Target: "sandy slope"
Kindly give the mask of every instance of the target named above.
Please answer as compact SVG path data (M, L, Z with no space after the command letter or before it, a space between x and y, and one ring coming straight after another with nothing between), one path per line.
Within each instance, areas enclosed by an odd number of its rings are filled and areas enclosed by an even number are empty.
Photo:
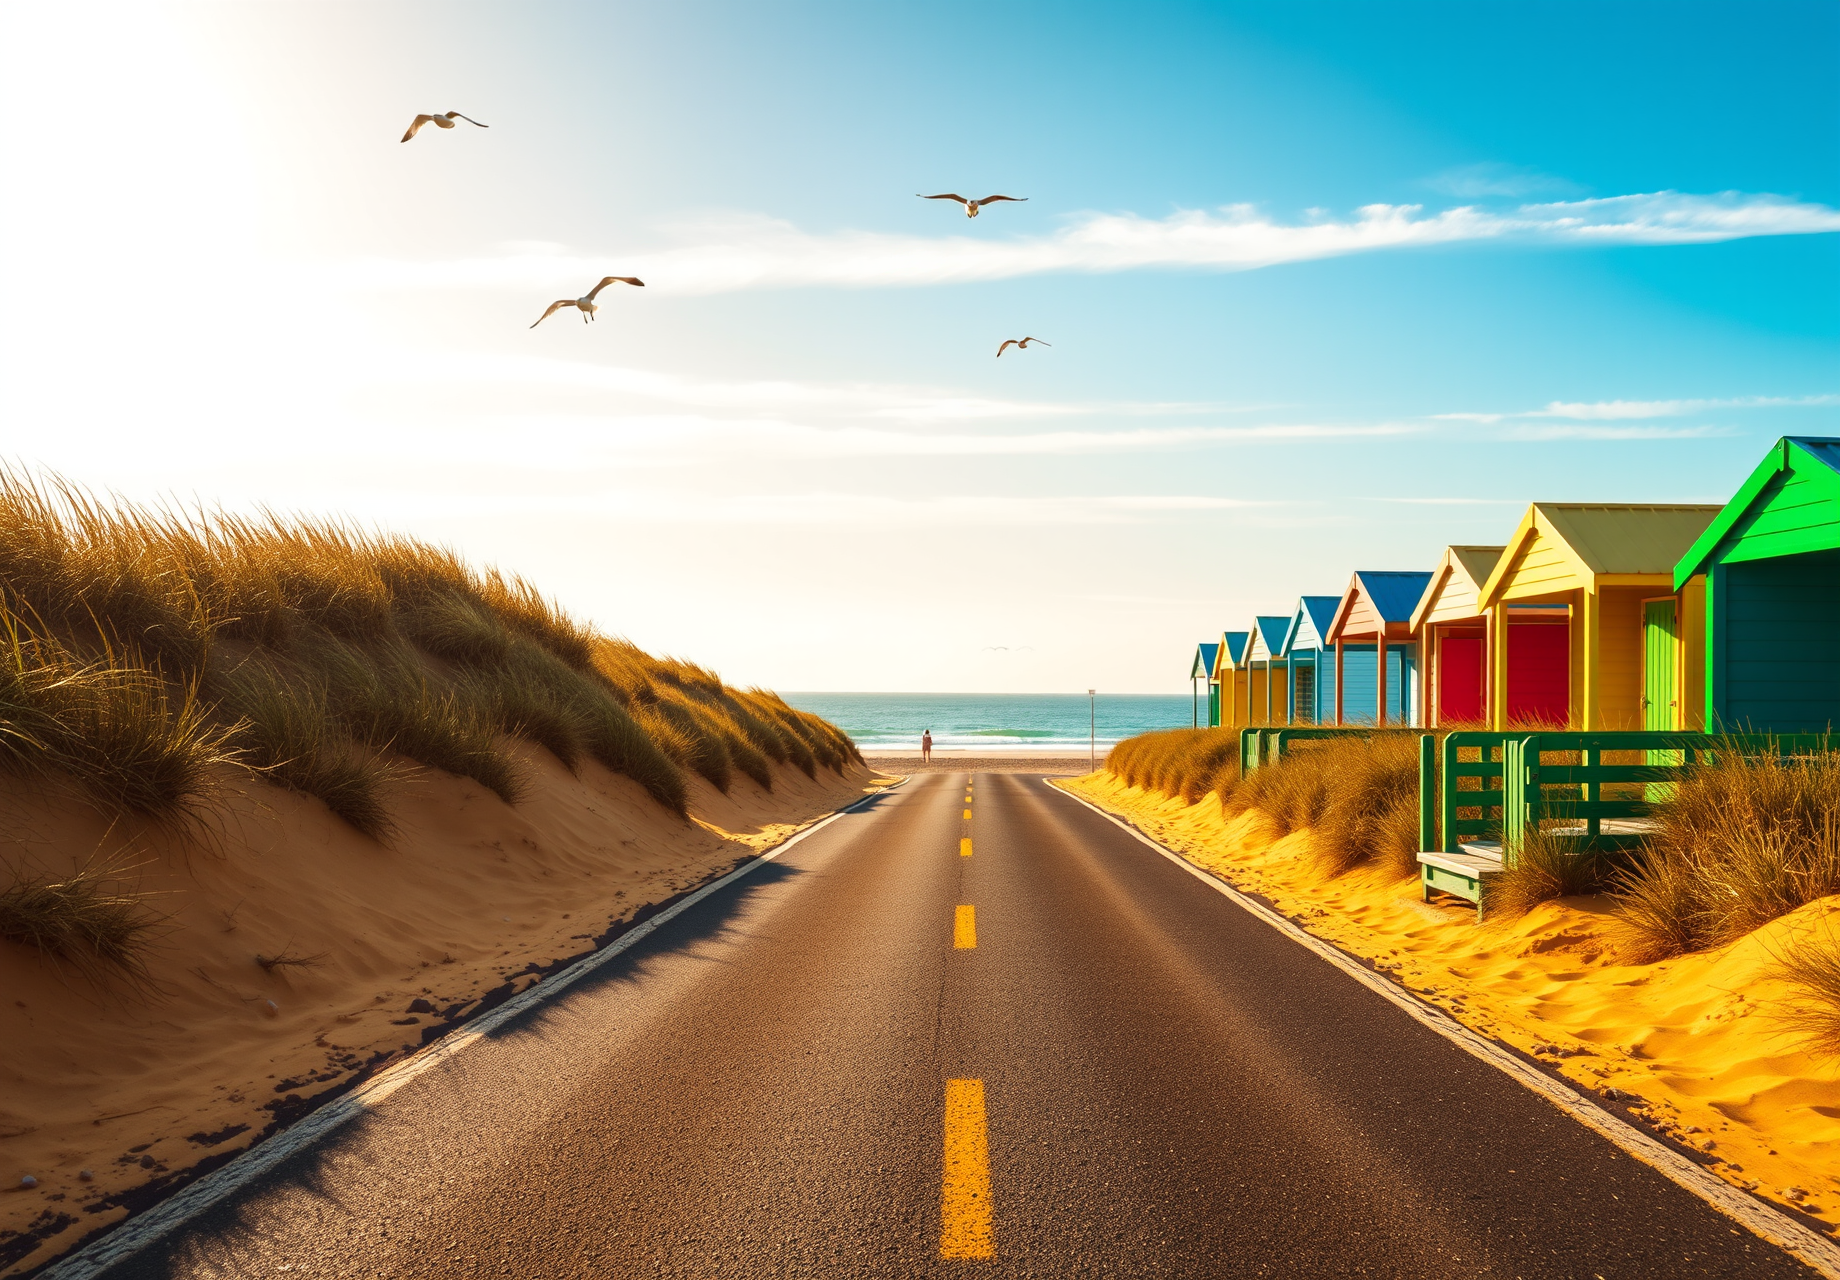
M1768 974L1775 957L1799 930L1840 928L1840 899L1823 899L1726 947L1650 965L1625 965L1616 960L1609 906L1603 899L1574 898L1544 905L1520 920L1477 925L1470 904L1435 906L1421 903L1417 886L1369 868L1324 882L1308 866L1308 831L1272 842L1259 833L1255 813L1226 819L1214 795L1193 806L1126 786L1112 775L1100 773L1061 785L1128 820L1171 848L1242 888L1264 895L1305 928L1379 968L1478 1030L1539 1059L1682 1147L1734 1184L1811 1215L1826 1229L1840 1220L1840 1063L1806 1053L1775 1016L1794 998L1791 989Z
M522 749L532 785L515 809L470 781L431 771L405 772L391 804L402 831L387 849L332 818L317 801L261 784L225 781L224 803L210 830L190 835L112 827L83 803L10 780L0 783L0 872L38 869L61 874L91 855L119 856L166 920L151 958L148 989L90 985L20 945L0 941L0 1270L25 1270L148 1201L202 1163L219 1163L335 1090L466 1016L524 989L642 908L707 879L870 789L874 773L777 770L771 795L741 776L727 797L697 782L688 824L659 809L635 784L590 762L574 777L544 751ZM309 966L262 968L256 956L312 957ZM16 1189L26 1174L39 1186Z

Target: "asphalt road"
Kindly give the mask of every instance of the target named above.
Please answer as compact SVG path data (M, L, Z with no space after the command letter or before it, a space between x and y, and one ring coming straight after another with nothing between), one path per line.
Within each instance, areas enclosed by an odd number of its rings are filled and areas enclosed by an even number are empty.
M1033 776L979 775L966 821L966 774L926 776L837 822L667 925L587 981L398 1092L385 1104L109 1274L113 1276L669 1277L872 1276L1719 1277L1755 1280L1813 1274Z

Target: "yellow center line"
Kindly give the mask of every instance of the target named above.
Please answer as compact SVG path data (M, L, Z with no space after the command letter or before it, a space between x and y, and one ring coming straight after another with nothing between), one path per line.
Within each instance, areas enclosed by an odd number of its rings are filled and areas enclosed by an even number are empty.
M963 837L960 841L960 847L959 852L962 857L968 857L972 856L972 840L968 837Z
M945 1081L942 1206L940 1255L949 1259L989 1259L995 1256L990 1193L987 1124L983 1081L975 1079L954 1079Z
M973 905L958 905L955 912L954 931L954 949L975 949L977 945L975 917L975 911Z
M972 817L971 810L968 808L963 811L963 818L968 820Z

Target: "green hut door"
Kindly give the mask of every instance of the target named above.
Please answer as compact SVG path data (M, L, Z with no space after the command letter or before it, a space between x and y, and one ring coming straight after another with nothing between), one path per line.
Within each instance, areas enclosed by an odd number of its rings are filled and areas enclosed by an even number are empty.
M1678 727L1678 675L1676 668L1679 630L1675 599L1644 601L1644 650L1643 729L1651 731L1672 731Z

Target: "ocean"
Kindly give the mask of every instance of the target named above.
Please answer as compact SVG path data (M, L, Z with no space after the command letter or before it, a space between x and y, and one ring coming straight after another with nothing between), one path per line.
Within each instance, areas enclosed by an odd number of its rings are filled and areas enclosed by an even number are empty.
M1059 754L1087 749L1089 737L1089 700L1085 695L913 694L891 693L787 693L782 695L792 705L838 724L865 750L907 749L917 753L922 732L930 729L936 749L1013 754L1030 751ZM1191 726L1191 698L1179 695L1101 695L1096 698L1096 740L1101 753L1123 738L1151 730Z

